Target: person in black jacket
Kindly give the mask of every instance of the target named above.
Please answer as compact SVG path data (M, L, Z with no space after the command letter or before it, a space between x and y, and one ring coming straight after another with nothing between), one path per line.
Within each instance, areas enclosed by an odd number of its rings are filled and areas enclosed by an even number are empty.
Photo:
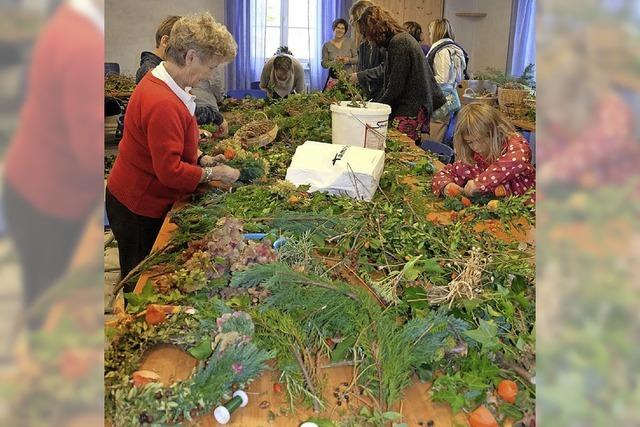
M191 90L192 95L196 96L196 108L195 115L198 125L213 124L217 125L219 129L215 136L219 136L226 135L228 128L227 122L219 111L217 102L222 100L222 94L220 89L210 80L204 80ZM147 72L158 66L164 59L171 31L174 25L182 16L167 16L158 27L155 35L156 47L153 52L145 51L141 52L140 65L136 73L136 84L140 82Z
M358 0L352 6L349 12L351 22L354 29L354 43L358 43L358 57L357 72L350 74L350 83L358 85L366 91L368 99L375 99L381 95L384 79L384 59L386 55L386 50L381 46L375 46L366 40L360 40L362 37L357 27L357 22L365 9L374 4L368 0Z
M362 14L357 22L357 28L361 33L372 45L385 47L387 52L384 68L384 80L382 92L374 101L390 105L392 109L391 116L391 125L418 142L420 138L420 133L428 130L429 119L432 113L444 103L445 99L436 82L420 46L416 40L408 33L402 27L391 15L388 11L377 6L370 6Z

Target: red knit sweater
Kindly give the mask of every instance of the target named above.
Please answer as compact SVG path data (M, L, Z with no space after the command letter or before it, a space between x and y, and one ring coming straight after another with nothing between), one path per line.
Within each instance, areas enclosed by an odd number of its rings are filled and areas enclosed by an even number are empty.
M136 214L154 218L159 218L165 215L173 203L186 194L194 191L201 177L202 169L196 165L198 137L198 128L196 120L177 96L166 84L148 72L132 93L125 117L124 135L119 145L119 152L107 182L107 187L114 197Z
M104 116L103 74L104 50L102 32L87 18L63 4L43 31L34 49L28 80L27 93L14 139L5 157L5 177L13 189L35 208L46 215L73 221L84 221L99 205L104 187L102 167L103 160Z

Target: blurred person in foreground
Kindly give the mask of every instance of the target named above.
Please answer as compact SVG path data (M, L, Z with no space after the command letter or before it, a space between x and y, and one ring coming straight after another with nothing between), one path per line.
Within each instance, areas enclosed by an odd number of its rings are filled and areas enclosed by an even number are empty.
M223 98L221 86L221 82L215 80L212 73L209 77L204 79L197 83L189 92L195 96L196 108L195 115L198 125L202 125L213 124L219 127L214 137L227 135L228 129L228 124L222 115L219 111L218 102L221 102ZM140 66L136 73L136 85L140 82L147 72L154 69L165 59L165 55L173 25L182 17L174 15L167 17L161 22L156 31L155 38L156 46L153 52L143 51L140 58Z
M24 302L27 310L45 294L53 284L65 274L71 257L92 213L101 210L103 147L103 70L104 53L103 38L104 29L102 0L73 0L61 5L44 29L33 51L25 99L16 133L5 157L5 170L3 195L8 232L14 244L21 267ZM31 316L28 324L33 329L39 328L42 318Z
M377 6L369 6L362 14L357 22L357 28L366 39L374 45L383 47L387 50L384 68L384 81L382 93L373 101L390 105L392 110L390 120L393 126L417 142L420 138L420 131L427 131L431 114L446 102L426 61L424 54L417 41L401 27L388 11Z
M121 276L123 278L149 254L166 215L174 203L182 197L194 191L199 184L217 180L230 185L239 178L239 170L218 163L222 160L202 155L197 148L199 136L195 113L195 97L188 92L189 88L211 75L216 67L233 59L237 51L237 44L225 26L216 22L209 12L179 19L173 27L165 54L166 60L144 76L132 94L125 118L125 131L119 146L119 152L107 182L106 199L107 215L118 244ZM133 292L133 285L127 284L124 292Z

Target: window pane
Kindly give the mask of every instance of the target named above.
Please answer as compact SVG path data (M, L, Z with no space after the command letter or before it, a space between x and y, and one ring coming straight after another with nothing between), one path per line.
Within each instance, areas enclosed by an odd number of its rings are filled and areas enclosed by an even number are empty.
M265 58L269 58L274 55L276 51L280 45L280 27L266 27L265 52Z
M288 38L289 42L288 47L295 57L301 60L305 59L309 60L309 33L308 29L293 29L289 28Z
M289 21L288 23L289 27L308 27L309 18L308 13L309 0L295 0L293 1L289 1L288 5L289 9Z
M266 26L280 26L280 8L281 0L267 0L266 21Z

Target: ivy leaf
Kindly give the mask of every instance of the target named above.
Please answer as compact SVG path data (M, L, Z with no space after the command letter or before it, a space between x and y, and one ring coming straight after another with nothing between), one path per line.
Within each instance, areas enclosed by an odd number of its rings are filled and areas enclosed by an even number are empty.
M127 311L131 313L136 313L142 310L146 305L152 301L156 295L154 294L153 283L150 279L145 284L141 293L137 294L133 292L129 293L125 293L124 296L128 304L127 307Z
M448 388L443 390L435 392L433 396L435 401L443 401L449 403L451 407L453 415L457 413L463 408L465 404L465 400L463 396L454 388Z
M498 327L493 320L488 322L480 318L480 326L474 330L465 331L464 334L472 339L482 345L482 352L486 352L499 349L501 345L498 339L497 334Z
M204 360L208 358L212 353L211 338L205 338L201 343L196 346L191 348L188 352L194 357L199 360Z
M498 411L503 414L515 420L521 420L523 416L522 412L519 408L514 405L510 404L503 404L498 407Z

